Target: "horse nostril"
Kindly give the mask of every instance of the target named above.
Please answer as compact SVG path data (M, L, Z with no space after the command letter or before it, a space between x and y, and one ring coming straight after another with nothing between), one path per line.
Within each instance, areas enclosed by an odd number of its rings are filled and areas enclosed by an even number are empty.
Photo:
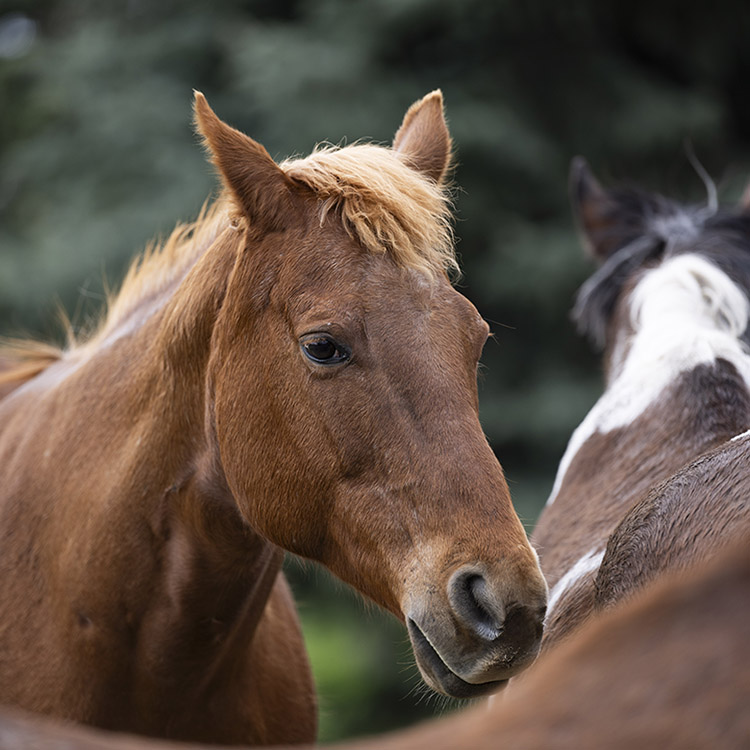
M486 640L496 640L504 630L505 613L503 605L497 600L483 575L473 570L458 571L452 576L448 586L449 600L458 618L478 635Z

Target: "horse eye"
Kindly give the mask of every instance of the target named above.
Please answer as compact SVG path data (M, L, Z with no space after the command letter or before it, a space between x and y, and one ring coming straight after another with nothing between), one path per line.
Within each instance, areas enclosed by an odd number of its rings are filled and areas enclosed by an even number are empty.
M324 334L312 334L303 338L301 342L302 349L307 358L316 364L331 365L339 364L349 359L350 355L349 351L344 346L339 344L329 336Z

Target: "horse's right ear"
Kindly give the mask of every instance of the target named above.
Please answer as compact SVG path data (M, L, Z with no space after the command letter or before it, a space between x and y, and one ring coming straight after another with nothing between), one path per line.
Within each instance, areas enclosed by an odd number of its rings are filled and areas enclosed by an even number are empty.
M440 90L435 90L413 104L406 113L402 123L394 138L392 149L398 153L415 169L441 185L450 167L452 153L452 142L445 119L442 94Z
M291 197L290 183L286 175L273 160L263 146L220 120L210 107L202 93L195 91L194 112L196 125L225 184L231 192L239 208L253 224L258 224L270 228L280 228L284 216L288 216Z
M617 203L600 184L591 171L585 159L579 156L572 159L569 178L569 191L573 214L587 250L593 258L599 262L606 260L613 251L622 244L622 228Z

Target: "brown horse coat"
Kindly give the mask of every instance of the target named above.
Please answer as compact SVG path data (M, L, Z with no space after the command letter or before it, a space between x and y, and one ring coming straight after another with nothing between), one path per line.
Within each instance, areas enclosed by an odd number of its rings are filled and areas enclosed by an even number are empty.
M628 597L666 572L688 568L695 564L709 560L732 541L740 530L750 531L750 435L742 435L705 454L664 482L656 486L623 519L609 538L606 551L595 580L597 608L609 606Z

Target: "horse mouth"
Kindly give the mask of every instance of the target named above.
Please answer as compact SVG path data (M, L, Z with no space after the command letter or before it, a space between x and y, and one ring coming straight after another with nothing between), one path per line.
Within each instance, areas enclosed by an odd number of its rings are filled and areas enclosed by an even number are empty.
M419 627L411 618L407 618L407 627L418 666L427 684L434 689L451 697L463 699L474 698L496 692L505 686L509 680L498 680L474 684L464 680L454 673L445 663Z

